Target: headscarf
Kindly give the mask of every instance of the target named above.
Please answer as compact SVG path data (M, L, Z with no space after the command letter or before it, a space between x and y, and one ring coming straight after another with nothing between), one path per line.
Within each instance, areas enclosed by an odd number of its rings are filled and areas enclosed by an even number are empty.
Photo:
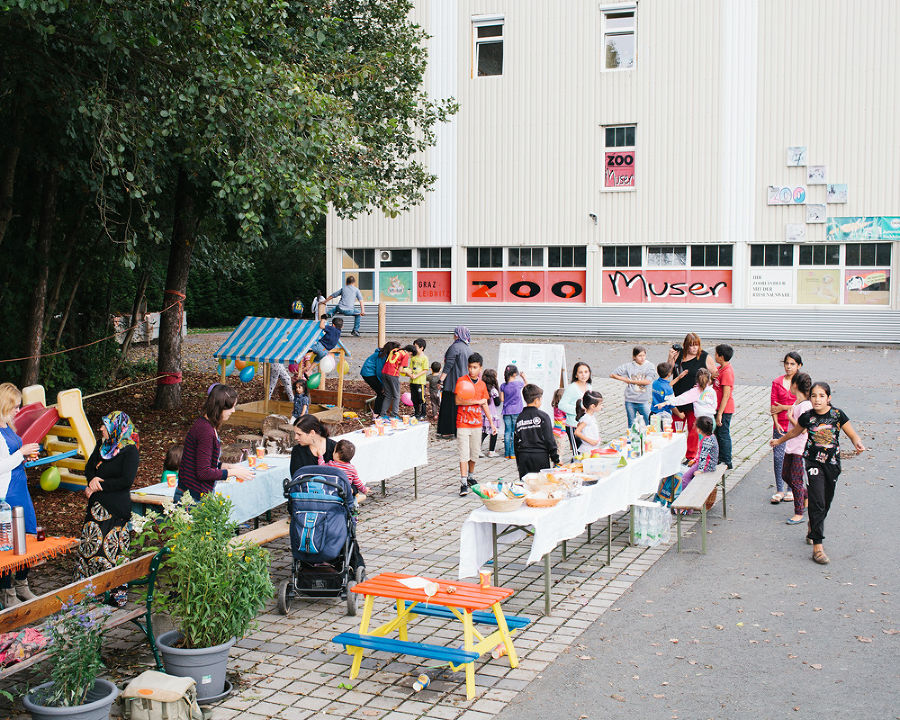
M136 444L132 436L135 431L134 425L127 414L121 411L115 411L102 418L102 422L108 433L109 437L101 443L100 452L102 458L109 460L114 457L125 447Z
M454 330L454 334L456 338L462 341L467 344L469 344L471 340L471 336L469 331L467 327L463 326L457 326Z

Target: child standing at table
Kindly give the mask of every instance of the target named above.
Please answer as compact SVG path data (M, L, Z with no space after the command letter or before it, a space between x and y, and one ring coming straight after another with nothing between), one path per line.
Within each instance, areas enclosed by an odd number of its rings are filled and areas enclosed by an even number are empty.
M660 415L663 422L667 419L671 423L674 417L684 419L684 414L675 407L666 403L666 398L674 394L671 384L671 380L674 366L669 362L662 362L657 365L657 370L658 378L653 382L652 389L652 404L653 410L651 414L651 421L654 415Z
M501 396L496 371L492 369L486 369L483 373L482 378L488 390L488 403L483 421L481 443L483 444L485 438L490 436L488 457L497 457L496 446L501 419L500 414Z
M414 351L414 347L409 345L401 349L397 346L388 353L382 369L382 380L384 387L384 399L382 409L383 414L399 418L400 392L400 375L409 365L411 355Z
M603 398L601 393L594 391L587 391L576 404L576 418L578 422L575 431L575 436L580 442L578 450L581 454L589 453L600 446L600 434L595 415L602 408Z
M555 392L550 405L553 409L553 434L558 437L566 437L565 423L566 415L564 411L558 407L565 391L563 388L558 388Z
M516 366L511 364L504 369L504 383L499 387L502 404L502 413L504 425L504 440L505 458L510 459L515 459L513 441L517 417L524 407L522 393L525 383Z
M469 356L467 365L468 373L457 380L455 387L457 443L460 466L460 483L459 496L464 497L468 492L468 487L477 483L474 474L476 460L479 455L482 439L482 429L485 415L491 428L494 422L488 412L488 389L481 378L483 358L479 353L473 353Z
M431 363L430 367L431 371L427 379L429 402L432 417L436 420L438 416L439 412L441 397L441 383L440 379L441 363L436 361Z
M370 491L369 488L362 483L354 466L351 461L355 455L355 445L351 442L345 439L340 439L335 445L333 452L333 459L325 463L328 466L335 467L344 471L348 478L356 494L356 500L357 504L361 504L366 498Z
M183 454L184 446L180 444L169 446L164 461L164 467L161 479L161 483L166 483L170 487L176 487L178 479L178 471Z
M518 416L514 434L514 448L518 472L520 478L529 473L548 468L559 463L559 453L550 417L540 410L543 393L541 388L533 384L526 384L522 391L525 406Z

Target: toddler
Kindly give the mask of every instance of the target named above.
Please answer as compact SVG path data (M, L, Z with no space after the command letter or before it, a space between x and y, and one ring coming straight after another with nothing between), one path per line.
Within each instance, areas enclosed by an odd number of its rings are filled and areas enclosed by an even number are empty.
M161 483L166 483L171 487L177 486L178 474L179 467L182 459L184 446L180 444L168 447L164 462L164 467L161 479Z
M502 406L502 413L504 424L504 441L505 457L510 460L515 458L513 439L517 417L524 407L522 392L525 384L524 375L520 375L518 368L510 363L504 370L504 383L499 387Z
M293 410L291 420L292 425L297 418L301 417L309 412L310 400L306 380L301 376L295 380L293 384L294 388Z
M439 413L441 394L441 383L440 379L441 363L436 361L431 363L431 373L427 379L429 398L429 402L432 416L437 419Z
M667 403L666 399L674 394L671 384L671 380L673 373L673 364L669 362L662 362L657 365L657 370L658 378L653 382L652 389L652 402L654 411L651 415L651 420L654 415L659 415L662 421L668 419L670 423L674 417L684 419L684 414L677 408Z
M338 468L344 471L348 478L356 494L356 500L357 504L361 504L366 498L370 491L361 481L355 468L351 462L355 454L355 445L351 442L345 439L341 439L335 445L333 452L333 459L324 464L329 466Z

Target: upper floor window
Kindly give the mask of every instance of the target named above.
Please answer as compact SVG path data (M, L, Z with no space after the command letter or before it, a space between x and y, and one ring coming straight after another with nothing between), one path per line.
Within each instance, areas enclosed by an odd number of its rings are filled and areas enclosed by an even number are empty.
M602 251L603 267L642 267L642 246L638 245L632 245L630 246L604 246Z
M503 74L503 39L504 21L502 17L490 17L473 19L473 56L474 74L479 77L488 76L499 76Z
M794 246L789 244L752 244L750 247L750 262L751 266L780 266L793 267Z
M508 267L543 267L543 248L508 248Z
M636 125L624 125L622 126L604 126L605 144L606 149L604 157L604 188L625 189L635 189L635 145Z
M816 244L812 245L801 245L799 248L799 265L839 265L840 257L840 245L834 244Z
M412 267L412 249L393 249L391 250L380 250L379 255L380 267L385 268L395 268L397 267L408 268Z
M451 248L427 248L425 249L419 249L419 267L424 268L451 268Z
M636 37L636 7L632 4L602 8L602 29L604 52L603 68L607 70L626 69L632 69L635 65Z
M367 249L345 249L343 252L343 258L342 267L345 269L370 268L375 268L375 251Z
M728 244L718 245L713 244L709 245L695 245L691 246L691 265L694 267L731 267L733 263L733 245Z
M552 246L548 248L548 266L552 268L582 268L586 267L586 250L585 246Z
M870 266L876 266L889 267L891 263L891 243L865 243L863 244L846 244L845 249L846 256L845 261L846 266L857 266L861 267Z
M467 266L470 268L498 268L503 266L503 248L499 247L489 247L477 248L471 247L467 249Z
M687 267L687 246L648 246L647 251L647 265L661 267Z

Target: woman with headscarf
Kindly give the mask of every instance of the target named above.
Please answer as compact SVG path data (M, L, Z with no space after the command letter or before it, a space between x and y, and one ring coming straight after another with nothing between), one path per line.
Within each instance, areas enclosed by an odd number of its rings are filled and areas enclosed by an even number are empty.
M454 340L445 353L440 379L442 386L440 406L436 433L438 437L451 438L456 436L456 408L455 389L457 381L468 373L468 359L471 354L470 344L471 338L469 330L464 326L457 326L454 331Z
M114 567L120 555L127 553L130 543L129 531L126 527L131 515L130 491L136 476L139 460L139 453L135 438L135 429L127 413L115 411L102 418L101 443L95 447L85 466L87 485L84 492L88 499L87 513L83 526L76 564L76 577L83 578ZM121 606L127 597L122 586L115 593L115 599Z

